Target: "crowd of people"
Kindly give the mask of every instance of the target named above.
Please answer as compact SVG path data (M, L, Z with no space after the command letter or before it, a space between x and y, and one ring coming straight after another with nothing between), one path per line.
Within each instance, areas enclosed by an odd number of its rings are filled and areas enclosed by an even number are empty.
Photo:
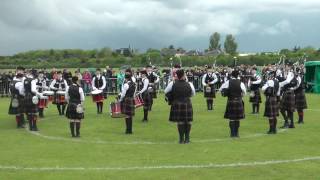
M298 123L304 123L304 111L307 107L303 81L304 71L303 66L291 65L267 65L260 70L256 66L219 67L207 66L184 69L179 65L161 71L150 65L135 70L128 68L116 74L111 68L97 69L93 72L87 70L82 73L78 70L72 73L66 69L62 71L54 69L50 72L46 70L26 70L22 67L18 67L15 73L11 73L11 77L5 76L10 82L9 90L11 94L11 100L9 108L9 114L15 115L18 128L24 128L26 115L30 131L38 131L37 118L44 118L44 110L50 101L57 106L58 114L67 117L70 121L70 131L72 137L80 137L80 131L81 121L84 117L84 110L83 105L86 95L90 94L97 107L97 114L103 114L103 103L107 96L107 92L116 92L120 90L117 100L111 108L112 113L119 114L125 119L125 134L133 134L133 119L137 108L142 106L144 116L141 122L145 123L149 121L148 115L152 109L154 100L157 96L161 78L166 99L171 108L169 115L169 121L176 122L179 135L179 144L190 143L190 134L193 117L193 110L191 98L199 89L203 92L208 111L213 111L217 91L221 92L222 96L228 97L224 118L229 120L230 137L235 138L239 137L240 120L245 119L243 96L249 91L253 114L259 114L261 101L261 90L266 97L264 115L269 121L268 134L277 134L277 117L281 114L284 120L283 128L295 128L293 113L298 112ZM106 81L111 78L118 81Z

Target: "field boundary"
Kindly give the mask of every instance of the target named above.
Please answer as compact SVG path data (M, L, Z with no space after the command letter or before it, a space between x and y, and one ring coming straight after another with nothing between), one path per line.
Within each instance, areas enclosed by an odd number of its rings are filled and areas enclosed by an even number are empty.
M119 171L142 170L147 170L170 169L193 169L216 168L228 168L247 167L251 167L269 165L279 164L292 163L297 163L307 161L318 161L320 160L320 156L316 156L312 157L308 157L296 159L286 160L274 160L262 161L246 162L242 162L226 164L217 164L213 163L205 164L183 165L170 165L148 166L143 166L121 167L62 167L58 166L54 167L33 167L13 166L6 166L0 165L0 170L13 170L36 171Z
M31 134L45 139L58 141L62 141L78 143L100 144L105 144L124 145L148 145L152 145L171 144L177 144L177 142L175 141L169 142L160 142L142 141L138 141L126 142L128 141L116 142L99 140L93 141L95 140L86 140L71 138L60 137L44 135L38 132L30 131L26 129L27 132ZM228 138L230 137L226 138L208 139L195 140L192 140L192 143L210 143L226 141L231 141L236 139ZM273 136L267 134L257 133L259 134L254 134L245 136L241 136L241 139L245 139L258 137L267 136ZM279 133L283 133L287 131L287 129L282 129L277 132Z

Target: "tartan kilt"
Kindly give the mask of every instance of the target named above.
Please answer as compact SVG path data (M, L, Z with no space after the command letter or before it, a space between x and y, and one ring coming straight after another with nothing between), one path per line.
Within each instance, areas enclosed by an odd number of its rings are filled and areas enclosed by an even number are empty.
M295 96L293 91L287 91L283 93L282 98L280 104L280 108L281 110L285 110L293 112L295 111L296 104L295 103Z
M279 116L279 103L277 101L277 97L275 96L267 96L266 99L265 104L265 108L264 117L274 118L275 117Z
M135 107L134 98L129 97L125 97L123 100L122 102L121 100L121 113L126 115L129 116L134 116L135 114Z
M213 86L209 86L210 88L210 92L207 92L206 89L207 88L209 87L204 87L204 97L207 98L216 98L215 91L215 87Z
M150 109L152 104L152 98L149 92L145 91L147 92L142 93L142 98L144 103L143 107L145 108L143 109Z
M69 103L66 110L66 117L69 119L74 119L79 120L84 119L84 113L77 113L76 109L78 104L76 103Z
M27 93L24 98L23 101L24 112L27 113L31 113L33 114L38 113L38 104L33 104L32 100L33 96L31 93Z
M298 110L307 109L307 103L305 93L304 91L299 91L301 92L296 92L295 95L295 101L296 107Z
M151 86L153 90L151 91L153 92L149 92L152 98L157 98L157 90L155 85L150 85L150 88Z
M224 116L225 119L238 120L243 119L245 118L244 103L242 99L243 98L228 98L228 99Z
M15 115L24 113L23 98L18 97L12 97L10 103L8 113L10 115ZM18 105L19 103L18 107L12 107L12 102L14 98L16 98L18 101Z
M252 91L254 92L254 96L252 98L250 95L250 100L248 101L254 104L258 104L262 102L261 98L261 94L259 90L254 90L256 91Z
M171 107L169 118L169 121L174 122L189 122L193 121L193 109L192 104L190 99L183 101L173 101Z

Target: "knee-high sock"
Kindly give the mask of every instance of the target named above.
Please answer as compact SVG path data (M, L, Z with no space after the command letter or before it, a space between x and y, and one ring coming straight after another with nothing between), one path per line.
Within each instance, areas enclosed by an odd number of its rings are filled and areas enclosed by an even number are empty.
M288 123L288 117L285 110L282 110L280 111L285 121L285 123Z
M207 109L210 110L210 100L208 98L206 101L207 105Z
M43 113L44 109L43 108L39 108L39 116L42 117L43 117Z
M74 122L70 122L70 128L71 134L74 138L75 135L74 130L74 125L75 123Z
M20 125L23 126L25 125L25 117L23 113L21 114L20 115Z
M179 134L179 141L180 143L184 142L184 137L185 129L185 125L183 124L177 124L177 126Z
M32 115L33 126L33 130L37 131L38 130L37 125L37 115Z
M255 108L256 110L255 106L256 108L255 104L252 104L252 112L255 113L256 112Z
M258 102L256 105L256 112L259 113L259 109L260 105Z
M62 114L61 111L61 105L59 104L57 104L57 108L60 116Z
M64 103L62 106L62 116L65 112L66 105Z
M235 133L234 131L235 135L236 136L238 137L239 136L239 132L240 122L238 119L236 122L235 120Z
M125 118L126 124L126 132L128 133L132 133L132 117L127 117L129 118Z
M147 121L148 119L148 109L144 109L144 119L143 120Z
M188 142L190 141L190 134L191 128L191 124L187 123L185 123L185 141Z
M98 114L100 111L100 107L99 102L96 102L97 112Z
M103 102L100 102L100 111L102 114L103 110Z
M81 123L79 122L75 122L76 126L76 136L80 136L80 129Z
M304 113L302 109L298 109L297 113L298 112L299 119L298 122L303 122L304 120Z
M235 121L231 120L229 121L230 135L232 137L236 136L235 135Z
M272 132L273 128L273 119L271 117L269 120L269 132Z
M288 112L288 117L290 120L291 124L295 123L293 121L293 112L289 111Z
M17 127L21 127L21 122L20 118L21 116L20 115L16 115L16 119Z
M30 131L33 130L33 120L32 115L29 114L28 113L27 118L29 125L29 129Z
M275 116L274 121L274 125L273 123L274 127L273 125L273 131L276 132L277 131L276 127L277 129L277 118Z

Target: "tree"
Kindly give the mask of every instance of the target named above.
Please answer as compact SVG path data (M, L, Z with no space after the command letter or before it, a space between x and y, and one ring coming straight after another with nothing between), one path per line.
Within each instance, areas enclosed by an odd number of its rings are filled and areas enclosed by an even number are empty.
M220 38L220 34L217 32L213 33L210 37L209 48L210 52L212 50L219 50L221 49Z
M225 52L231 55L235 55L237 52L237 46L238 46L233 35L232 34L228 34L226 37L224 44L224 46Z

